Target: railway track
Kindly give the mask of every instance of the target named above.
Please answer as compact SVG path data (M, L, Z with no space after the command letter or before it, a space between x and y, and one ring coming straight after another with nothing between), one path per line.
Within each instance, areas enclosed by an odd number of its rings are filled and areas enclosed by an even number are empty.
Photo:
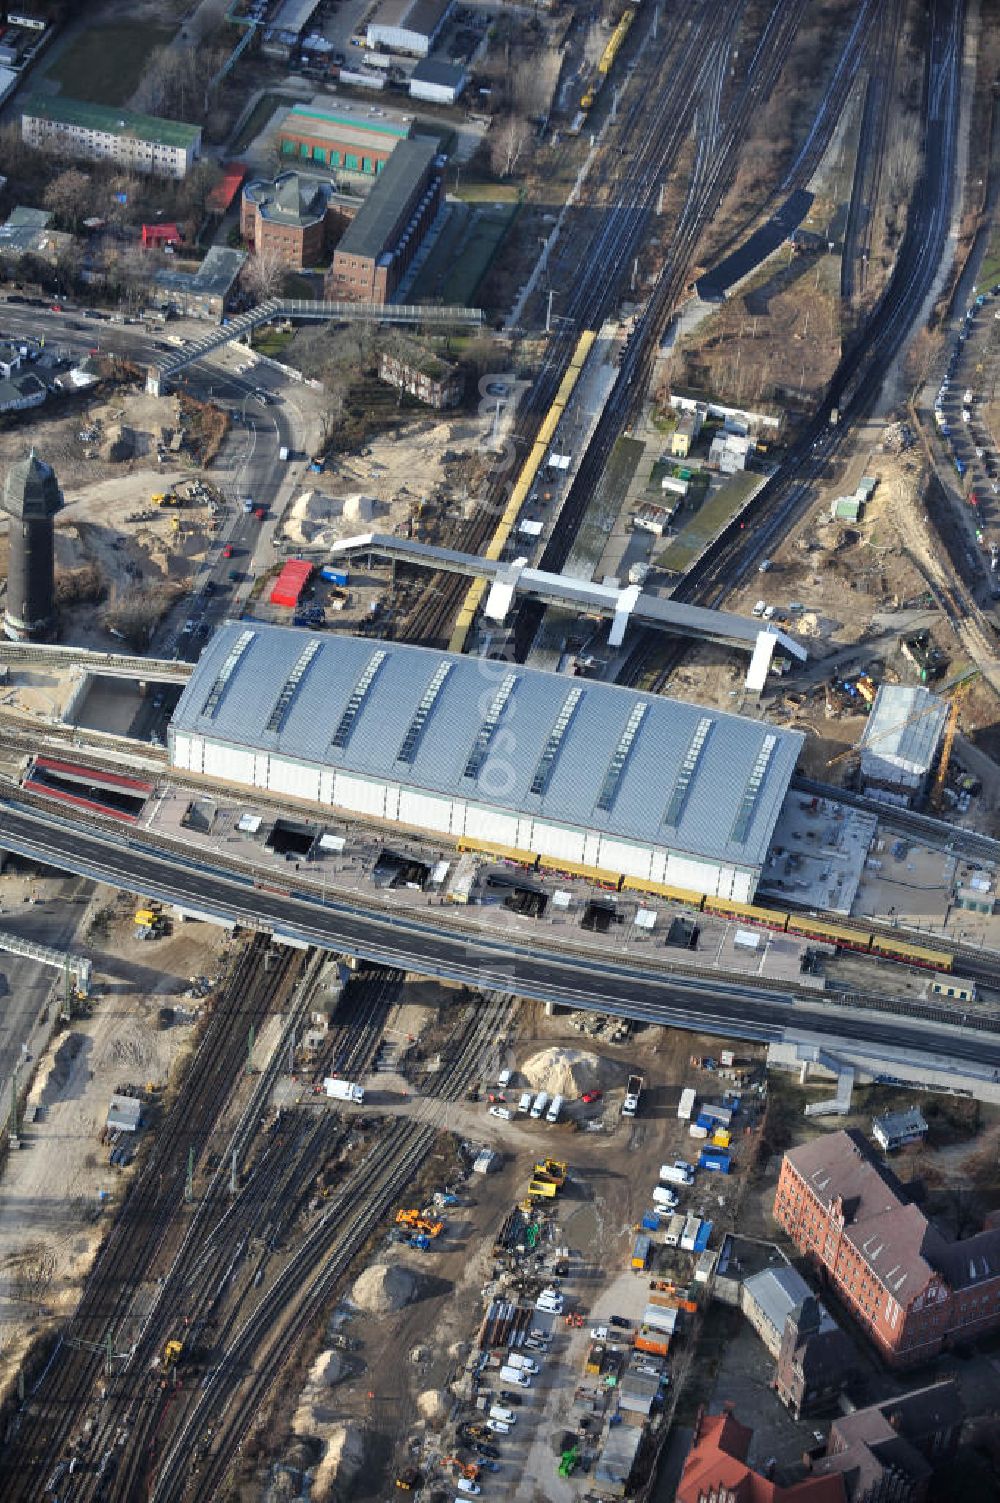
M948 219L939 185L951 181L964 6L932 5L925 102L926 145L924 182L908 222L892 275L869 320L866 333L846 352L829 386L823 404L784 463L756 495L750 507L721 532L673 592L673 599L718 607L760 557L773 550L812 499L813 486L842 443L851 422L868 411L920 308L943 251ZM655 653L662 661L648 686L659 693L687 649L679 643L664 654L649 632L635 642L618 681L632 683L644 678ZM830 416L835 407L839 414L838 426L830 427Z
M233 1315L223 1355L196 1393L195 1402L164 1449L147 1492L153 1503L178 1503L188 1495L200 1502L215 1497L225 1482L242 1440L261 1416L283 1368L316 1323L351 1262L413 1180L436 1140L437 1126L397 1119L382 1132L370 1153L342 1185L252 1311ZM437 1079L433 1093L442 1104L459 1098L510 1016L511 999L496 995L470 1011L454 1057ZM115 1490L108 1497L130 1497Z
M127 1339L127 1326L139 1316L137 1301L149 1272L161 1256L183 1198L189 1162L196 1164L244 1068L249 1027L259 1028L271 1009L283 1000L301 961L298 953L284 955L273 970L263 969L264 941L256 938L243 950L211 1014L186 1078L184 1094L174 1103L154 1137L150 1153L98 1255L77 1310L59 1336L49 1359L8 1428L0 1463L0 1489L9 1503L39 1497L46 1476L68 1447L71 1434L95 1387L105 1343Z
M580 270L561 316L561 321L517 418L507 449L523 462L572 355L580 328L600 327L655 204L664 163L678 150L691 123L695 98L722 47L718 39L711 45L714 28L727 43L732 22L728 7L686 0L662 20L655 43L645 39L655 58L654 71L670 61L665 87L655 94L652 108L648 96L627 111L590 187L590 205L595 221L578 258ZM467 590L465 582L452 576L434 576L397 634L404 640L442 642ZM481 551L505 505L508 483L507 468L489 480L481 505L459 531L453 546L473 554Z

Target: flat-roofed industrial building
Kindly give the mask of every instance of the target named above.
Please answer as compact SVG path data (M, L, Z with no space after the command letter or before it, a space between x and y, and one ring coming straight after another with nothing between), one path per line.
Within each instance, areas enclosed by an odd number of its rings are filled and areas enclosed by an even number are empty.
M370 120L341 111L323 109L312 105L298 104L290 109L278 128L279 149L283 158L304 162L309 161L345 174L355 174L372 179L381 173L397 145L411 136L412 123L393 120Z
M533 863L752 901L776 820L798 757L803 736L750 719L594 681L576 680L529 668L366 638L321 635L263 624L230 622L219 629L206 648L175 710L169 733L170 764L238 786L286 795L307 804Z
M423 58L430 53L452 10L454 0L380 0L367 24L367 43L370 48L382 48Z

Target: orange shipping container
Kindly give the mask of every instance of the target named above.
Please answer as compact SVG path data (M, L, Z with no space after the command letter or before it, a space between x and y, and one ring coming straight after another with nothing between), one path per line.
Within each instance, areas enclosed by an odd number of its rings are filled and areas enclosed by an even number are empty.
M642 1327L638 1333L635 1340L636 1349L665 1357L669 1353L670 1338L664 1333L655 1331L648 1327Z

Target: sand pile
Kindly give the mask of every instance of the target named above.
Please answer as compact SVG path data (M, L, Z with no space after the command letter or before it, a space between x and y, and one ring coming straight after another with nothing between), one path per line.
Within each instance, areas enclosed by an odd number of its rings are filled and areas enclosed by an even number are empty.
M596 1088L603 1088L616 1082L620 1073L614 1063L603 1059L592 1053L565 1047L552 1047L530 1057L523 1065L521 1071L530 1086L537 1091L545 1090L551 1095L558 1094L570 1099Z
M390 1313L403 1308L416 1297L418 1286L417 1276L409 1270L398 1265L375 1264L363 1272L354 1283L351 1297L354 1304L370 1313Z
M312 490L302 493L290 506L284 519L283 528L285 537L296 546L307 546L322 540L323 536L329 529L331 520L341 514L341 503L318 491Z
M341 1354L332 1350L326 1350L319 1354L309 1371L307 1384L327 1387L335 1385L349 1375L350 1367Z
M444 1395L438 1390L428 1390L419 1395L417 1401L417 1408L422 1418L430 1425L436 1428L442 1426L447 1418L448 1408L448 1402Z
M353 1424L336 1425L327 1438L324 1453L315 1471L309 1495L317 1503L323 1500L349 1496L353 1485L364 1467L364 1436L360 1428Z

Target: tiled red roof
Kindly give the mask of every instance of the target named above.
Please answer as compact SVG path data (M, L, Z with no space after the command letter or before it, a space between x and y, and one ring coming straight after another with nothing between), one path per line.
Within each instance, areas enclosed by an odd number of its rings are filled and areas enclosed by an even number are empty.
M751 1470L745 1459L753 1432L728 1413L704 1416L696 1433L695 1442L685 1462L676 1496L677 1503L694 1503L723 1488L733 1493L740 1503L845 1503L844 1485L841 1476L811 1477L784 1487Z

